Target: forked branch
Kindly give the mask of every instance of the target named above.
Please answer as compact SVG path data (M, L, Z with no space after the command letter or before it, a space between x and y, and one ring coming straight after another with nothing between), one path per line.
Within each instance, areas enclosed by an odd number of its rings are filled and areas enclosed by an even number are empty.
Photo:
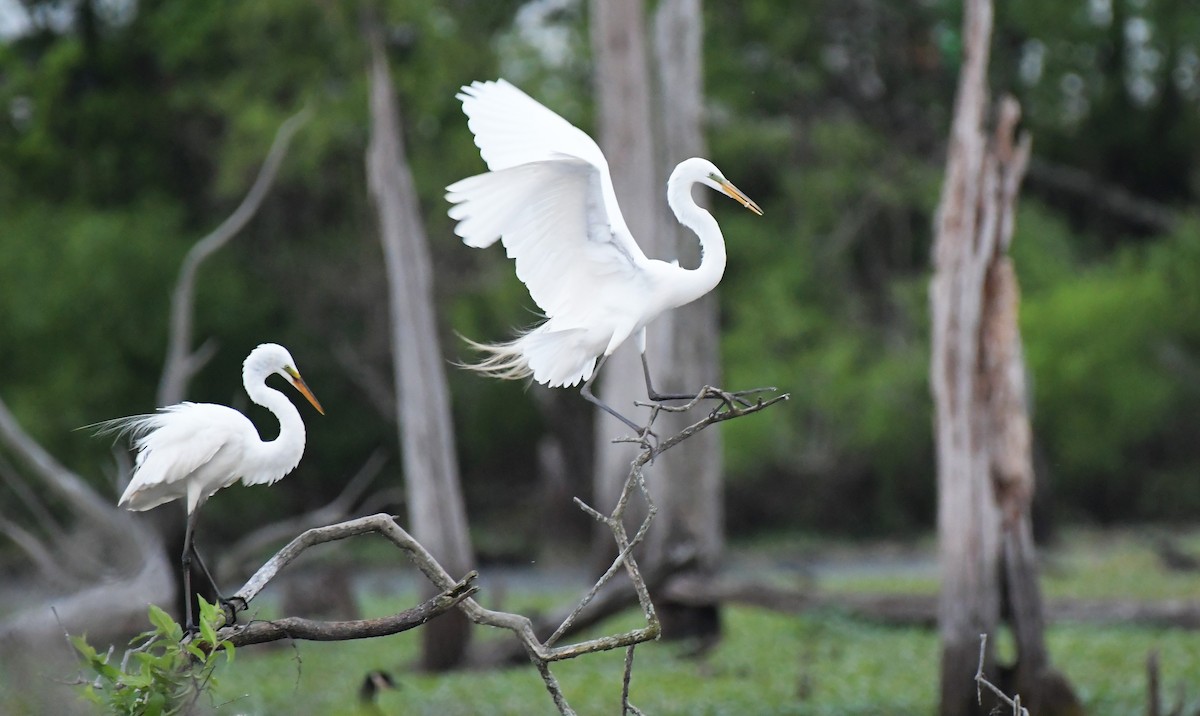
M975 677L977 688L977 701L981 706L983 702L982 689L985 687L1004 703L1012 709L1013 716L1029 716L1029 711L1021 705L1020 695L1011 698L986 678L983 673L985 658L987 638L987 634L980 634L980 651L977 671Z
M634 645L658 638L661 627L645 581L632 550L643 540L657 511L645 482L644 468L657 455L713 424L754 413L787 398L786 394L750 402L741 394L733 394L706 387L687 405L675 407L653 406L652 419L661 410L671 411L686 410L706 399L720 400L719 405L700 420L655 446L647 445L634 461L615 505L607 515L575 499L580 508L611 529L619 551L615 561L578 602L550 637L543 641L537 637L531 620L523 615L487 609L475 601L474 571L457 581L390 515L378 514L305 531L274 555L230 599L242 612L280 571L307 549L318 544L369 533L379 533L406 553L428 580L443 592L429 601L389 617L343 622L324 622L290 618L223 627L218 634L239 646L287 638L340 640L380 636L410 629L456 606L474 623L512 631L538 672L561 715L575 714L550 668L551 663L596 652L622 648L627 649L622 692L622 710L628 714L640 713L628 700ZM558 641L576 628L580 615L597 594L622 570L629 576L646 621L645 625L619 634L603 636L558 647ZM647 503L646 515L631 537L623 520L632 499L638 495Z

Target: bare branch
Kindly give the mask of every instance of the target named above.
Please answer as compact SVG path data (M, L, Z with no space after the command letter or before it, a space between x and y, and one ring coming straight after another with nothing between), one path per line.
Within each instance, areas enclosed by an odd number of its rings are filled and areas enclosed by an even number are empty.
M92 519L95 524L107 527L116 532L122 532L126 520L107 500L103 498L81 478L60 463L23 430L2 399L0 399L0 444L6 445L37 477L44 484L56 493L78 512Z
M113 580L97 581L86 588L66 596L48 600L55 608L53 615L44 603L14 614L0 624L0 642L38 643L62 631L61 624L72 633L106 631L115 633L135 631L145 618L145 603L167 604L175 598L177 586L165 555L158 545L157 536L137 520L128 520L127 548L135 556L131 563L139 565L138 571Z
M675 435L661 442L654 449L645 451L639 456L635 464L644 465L652 461L655 457L713 424L758 412L776 403L790 399L790 394L785 393L767 399L759 398L753 402L745 400L744 396L748 395L775 391L775 388L765 388L732 393L710 386L704 386L691 401L683 405L671 406L660 403L635 403L640 406L652 408L649 426L653 425L655 419L660 412L686 412L691 410L704 400L714 399L720 401L717 407L703 419L689 426Z
M191 348L196 279L200 265L237 235L257 212L271 186L286 155L290 141L312 113L306 107L287 119L278 130L268 155L248 193L234 212L212 232L194 244L183 259L171 303L168 342L164 367L157 394L158 405L171 405L179 402L185 397L187 385L191 378L215 352L215 344L207 341L194 352Z
M733 395L721 394L722 405L679 435L672 436L656 448L647 447L633 462L614 510L607 515L580 503L582 507L612 530L619 552L610 569L600 578L554 636L544 642L538 640L529 617L485 608L475 601L474 571L456 581L435 558L388 514L377 514L305 531L278 551L231 598L236 611L242 612L282 570L311 546L372 532L380 534L402 550L441 593L419 605L390 616L352 621L319 621L293 617L220 627L219 636L239 646L284 639L342 640L382 636L411 629L457 607L473 623L510 630L540 675L560 714L575 714L550 667L550 663L600 651L627 648L622 696L623 714L640 714L629 700L634 645L659 637L660 627L648 589L633 554L634 547L642 542L657 511L644 481L643 470L656 453L675 445L708 425L759 410L787 396L743 407ZM113 611L117 605L125 608L110 619L126 619L129 605L168 600L171 594L159 594L163 586L173 586L166 559L156 547L141 556L142 572L130 579L106 584L80 593L58 605L68 628L77 628L81 616L94 616L97 608ZM566 631L578 626L577 615L624 566L647 622L643 627L563 646L554 644ZM384 460L379 452L368 461L342 493L324 509L341 511L356 500ZM647 515L631 537L626 531L623 516L634 495L639 493L648 505ZM127 538L144 546L154 540L141 523L133 522ZM30 633L26 629L0 630L0 638ZM26 450L34 457L40 457L36 450ZM43 467L56 465L50 460Z
M397 413L395 392L391 383L385 373L377 369L360 355L347 340L339 340L333 346L333 354L336 360L345 370L346 377L359 388L361 394L382 418L392 423L396 420Z
M58 521L50 512L42 501L24 481L15 467L0 454L0 479L16 496L32 520L57 539L62 537L66 534Z
M294 617L263 621L253 621L246 625L224 627L218 631L218 639L228 639L235 647L287 639L297 639L321 641L338 641L386 636L402 632L423 625L431 619L453 608L464 599L476 593L477 589L473 584L478 575L473 571L452 587L417 606L386 617L345 621L320 621Z
M693 408L706 398L722 401L702 419L654 446L637 437L634 442L643 442L643 449L632 462L621 492L611 513L607 516L576 497L575 503L588 514L611 530L618 546L618 555L612 564L561 621L553 633L542 645L530 640L534 631L528 618L519 617L518 633L531 660L538 664L544 679L549 672L539 662L570 658L592 652L624 647L630 650L635 644L658 638L661 628L647 583L633 555L633 548L642 541L657 510L646 486L643 470L656 456L716 423L754 413L788 398L787 394L753 402L745 401L744 396L762 391L738 394L705 387L687 405L674 407L652 404L651 423L659 411L679 412ZM646 626L621 634L597 638L569 646L555 647L555 643L564 636L594 623L597 612L611 614L635 600L642 608ZM647 503L647 515L631 539L627 534L623 517L635 492L639 493ZM628 682L632 659L631 650L627 655L626 690L623 694L623 714L641 713L628 702ZM630 578L632 590L622 591L610 582L623 566ZM490 660L506 662L514 655L507 649L495 649L489 655ZM652 582L658 581L678 565L663 563L652 575ZM558 702L561 714L572 713ZM473 600L466 600L463 607L468 611ZM546 686L555 694L550 681ZM603 597L595 599L607 587ZM591 607L585 618L584 608Z
M1010 698L1000 689L987 680L983 673L987 639L987 633L980 634L980 646L978 666L975 678L977 689L977 701L982 707L982 687L985 687L1004 703L1011 707L1014 716L1029 716L1028 710L1020 705L1020 695Z
M1109 183L1081 169L1039 158L1033 160L1029 167L1029 178L1032 184L1054 191L1062 192L1087 201L1090 206L1108 215L1160 234L1169 233L1179 225L1178 213L1169 206L1134 194L1120 185Z
M387 460L386 451L377 448L368 458L359 470L346 484L341 493L326 505L303 514L269 524L259 528L244 536L225 552L217 566L217 575L227 575L243 564L267 545L281 540L302 530L344 519L370 484L379 474Z
M622 715L643 716L642 712L630 703L629 699L629 695L635 646L631 644L626 650L624 665L624 671L622 683Z
M58 587L79 587L80 581L60 567L58 557L39 539L30 532L0 514L0 533L17 545L35 565L41 575L48 581Z

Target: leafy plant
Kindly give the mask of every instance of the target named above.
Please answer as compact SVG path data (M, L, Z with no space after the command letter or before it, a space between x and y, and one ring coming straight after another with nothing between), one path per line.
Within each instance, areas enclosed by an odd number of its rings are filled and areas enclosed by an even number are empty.
M84 698L103 709L103 713L145 716L162 716L187 713L205 690L216 686L214 672L219 661L216 655L223 650L229 662L234 658L234 648L231 642L218 639L216 630L225 620L220 608L199 598L199 631L186 638L180 625L158 606L150 605L147 613L154 628L135 637L119 662L114 662L114 648L100 654L83 636L69 637L72 643L82 656L89 674L81 680Z

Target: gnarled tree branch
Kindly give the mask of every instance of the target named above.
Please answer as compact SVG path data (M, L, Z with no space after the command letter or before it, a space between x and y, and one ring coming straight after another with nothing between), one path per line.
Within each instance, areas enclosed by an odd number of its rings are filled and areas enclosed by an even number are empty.
M164 367L157 394L158 405L172 405L184 399L189 379L211 358L216 346L207 340L194 352L191 347L197 274L202 263L231 240L257 212L274 181L292 138L311 115L306 107L285 121L278 130L268 155L249 191L235 211L213 231L193 245L183 259L171 303L168 343Z

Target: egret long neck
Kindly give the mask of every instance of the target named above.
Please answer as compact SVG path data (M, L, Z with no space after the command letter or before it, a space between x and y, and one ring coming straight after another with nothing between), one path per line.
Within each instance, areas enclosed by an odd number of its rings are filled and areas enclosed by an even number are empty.
M691 193L692 187L698 182L681 176L682 163L672 174L668 182L668 202L679 222L697 235L701 249L701 261L696 269L680 269L683 285L680 292L687 298L680 305L696 299L712 290L720 281L726 266L727 256L723 236L716 221L709 212L696 204Z
M273 440L261 443L260 465L268 468L272 472L281 471L274 479L281 477L295 467L299 462L304 450L306 436L304 424L298 411L291 401L281 392L264 384L267 376L251 371L245 371L243 377L245 389L253 402L266 408L274 414L280 425L279 435Z

